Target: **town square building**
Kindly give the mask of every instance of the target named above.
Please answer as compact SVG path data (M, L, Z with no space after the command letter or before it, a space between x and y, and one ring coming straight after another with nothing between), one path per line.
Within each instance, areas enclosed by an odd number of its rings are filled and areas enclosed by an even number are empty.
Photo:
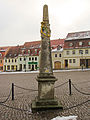
M68 33L68 34L64 42L64 46L63 57L63 67L64 69L75 68L83 68L81 69L86 68L90 68L90 31L83 31L85 32L80 32Z

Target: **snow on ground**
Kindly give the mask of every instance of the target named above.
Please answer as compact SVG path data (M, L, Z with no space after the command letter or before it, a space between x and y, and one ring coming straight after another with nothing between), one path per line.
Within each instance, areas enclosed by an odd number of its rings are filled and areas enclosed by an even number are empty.
M64 117L57 116L57 117L50 120L78 120L76 118L78 117L76 116L68 116L66 117L62 116Z
M27 71L29 72L25 71L27 72L19 71L21 72L0 72L0 74L16 74L29 73L39 73L39 71ZM90 70L90 68L88 69L82 69L84 70L80 69L75 69L63 70L53 70L53 72L62 72L75 71L86 71Z

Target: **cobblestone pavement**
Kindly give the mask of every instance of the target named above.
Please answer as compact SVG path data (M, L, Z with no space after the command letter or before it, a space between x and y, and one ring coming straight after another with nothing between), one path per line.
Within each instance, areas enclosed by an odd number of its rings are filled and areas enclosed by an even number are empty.
M37 91L32 91L34 92L24 90L19 88L15 87L15 99L13 102L11 99L11 95L9 99L4 105L8 105L6 106L0 105L0 120L50 120L58 116L65 116L74 115L78 116L78 119L76 120L90 120L90 101L80 106L74 107L74 108L61 111L59 110L53 110L45 111L34 113L32 113L30 108L31 106L31 101L35 99L35 96L37 96ZM28 89L37 89L37 82L35 79L37 76L38 75L34 73L30 74L28 73L26 74L14 74L0 75L0 101L4 101L7 97L11 88L11 84L13 83L16 85L21 86ZM86 93L90 93L90 71L80 71L78 72L64 72L54 73L58 80L55 84L55 86L57 86L71 79L74 85L81 91ZM90 100L90 96L89 95L85 95L78 92L72 86L72 95L70 96L69 94L68 83L60 87L56 88L55 89L55 95L62 104L64 108L67 108L81 103L85 101ZM16 109L8 108L11 107L15 108ZM27 111L24 111L25 110Z

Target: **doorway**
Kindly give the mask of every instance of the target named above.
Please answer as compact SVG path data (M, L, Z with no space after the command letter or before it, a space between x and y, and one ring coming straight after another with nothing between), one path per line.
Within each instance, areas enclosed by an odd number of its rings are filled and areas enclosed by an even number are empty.
M69 67L68 66L68 60L65 60L65 68Z
M61 62L57 61L54 63L54 69L59 70L61 67Z

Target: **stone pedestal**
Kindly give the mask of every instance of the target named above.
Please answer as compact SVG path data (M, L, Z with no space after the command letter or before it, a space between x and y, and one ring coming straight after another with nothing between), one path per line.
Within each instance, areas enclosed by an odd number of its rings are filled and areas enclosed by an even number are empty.
M41 78L37 77L38 85L38 95L36 99L32 102L32 109L33 113L35 111L47 110L52 109L63 109L63 108L60 102L57 102L59 101L55 98L54 93L54 84L57 79L55 77L51 77L47 78L48 77L44 78Z

